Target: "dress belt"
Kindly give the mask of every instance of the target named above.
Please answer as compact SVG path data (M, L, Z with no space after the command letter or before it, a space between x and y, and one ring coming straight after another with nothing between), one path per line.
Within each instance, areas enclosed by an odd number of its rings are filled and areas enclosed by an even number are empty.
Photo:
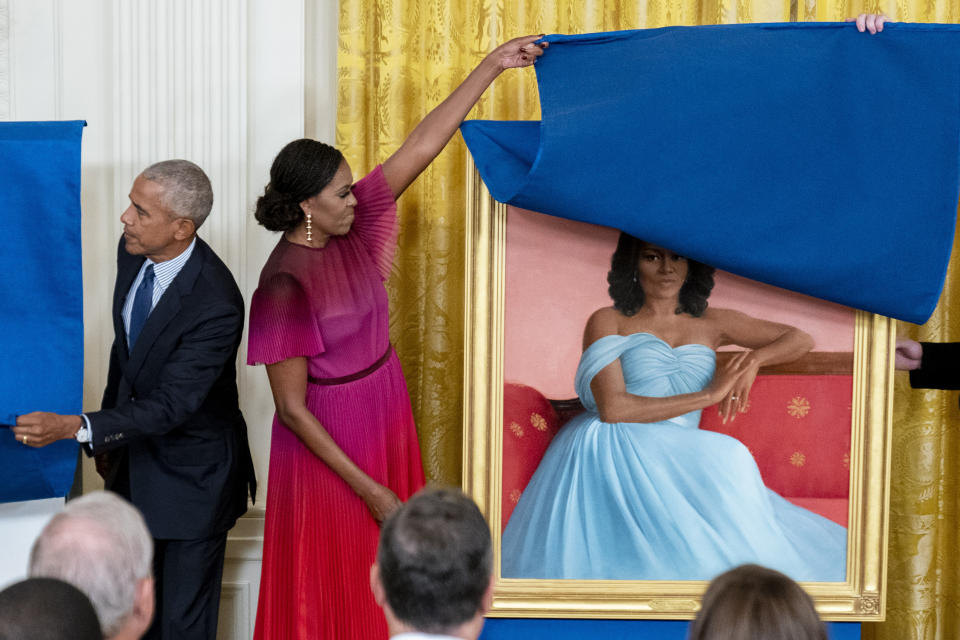
M389 358L392 351L392 345L388 344L387 348L383 355L372 364L366 368L355 373L344 376L332 378L317 378L308 375L308 382L312 384L324 386L337 385L343 384L361 379L371 374L382 366Z

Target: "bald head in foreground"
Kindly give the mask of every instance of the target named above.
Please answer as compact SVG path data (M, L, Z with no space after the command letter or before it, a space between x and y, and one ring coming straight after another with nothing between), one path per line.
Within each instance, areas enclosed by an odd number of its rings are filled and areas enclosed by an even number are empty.
M137 640L147 631L154 613L154 584L152 576L153 541L142 515L128 502L112 492L97 491L68 502L63 511L54 516L38 537L32 548L28 572L30 576L56 578L74 585L89 598L97 612L104 635L109 640Z
M479 635L492 599L492 546L489 526L475 503L458 489L428 489L418 493L386 520L381 531L377 560L371 569L371 585L376 601L384 610L391 639L402 636L404 640L449 638L475 640Z

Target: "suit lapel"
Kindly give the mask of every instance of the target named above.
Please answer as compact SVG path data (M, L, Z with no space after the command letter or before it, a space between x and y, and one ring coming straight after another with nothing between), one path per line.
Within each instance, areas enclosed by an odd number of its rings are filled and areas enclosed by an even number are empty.
M182 299L191 293L209 251L208 245L198 238L196 244L189 259L171 283L147 318L132 350L126 370L127 379L132 382L143 365L154 343L168 325L178 314L182 307ZM163 354L164 360L167 354Z
M125 241L121 239L118 255L118 268L113 300L113 308L112 313L116 339L122 363L129 357L129 346L127 342L126 328L122 316L123 308L131 287L145 260L142 256L134 256L127 253L125 249Z

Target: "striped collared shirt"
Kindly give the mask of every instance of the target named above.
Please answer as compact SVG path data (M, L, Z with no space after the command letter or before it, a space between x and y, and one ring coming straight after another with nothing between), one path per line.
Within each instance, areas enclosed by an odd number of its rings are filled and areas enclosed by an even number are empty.
M129 345L129 325L136 291L142 280L146 269L148 265L153 265L154 275L154 282L151 308L151 312L166 290L183 267L193 252L196 242L195 237L188 248L175 258L166 261L154 263L150 258L146 259L129 290L122 311L122 315Z

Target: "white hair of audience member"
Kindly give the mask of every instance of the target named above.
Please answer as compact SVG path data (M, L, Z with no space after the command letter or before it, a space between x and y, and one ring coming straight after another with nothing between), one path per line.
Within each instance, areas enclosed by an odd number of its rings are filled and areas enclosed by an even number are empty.
M68 502L63 511L54 516L34 543L30 556L29 575L33 577L53 577L71 583L87 595L97 612L106 639L114 636L133 612L139 583L152 577L153 540L139 511L127 501L112 492L97 491Z

